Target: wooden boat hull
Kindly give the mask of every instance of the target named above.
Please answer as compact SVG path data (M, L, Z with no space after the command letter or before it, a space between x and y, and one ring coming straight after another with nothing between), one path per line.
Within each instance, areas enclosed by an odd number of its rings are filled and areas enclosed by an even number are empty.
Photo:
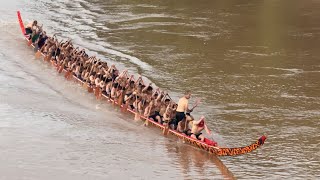
M266 136L262 136L255 142L247 146L241 147L232 148L224 147L219 147L211 145L209 145L210 143L215 144L217 144L215 142L210 140L206 139L207 143L203 142L180 133L174 130L169 129L169 134L177 137L187 143L191 145L218 156L233 156L238 155L245 154L257 149L258 148L262 145L263 145L266 139ZM148 124L158 128L162 131L162 130L166 127L146 117L142 116L139 118L145 121L148 121ZM89 87L82 80L78 78L74 75L71 75L71 79L85 87L88 91L89 92L95 91L95 88ZM28 37L25 35L25 31L23 23L20 12L18 11L17 10L17 14L21 30L26 40L28 41ZM101 94L101 99L114 104L118 105L120 109L124 107L117 104L119 103L111 99L104 94ZM128 108L125 110L135 115L135 112ZM51 65L55 68L58 66L53 62L51 62ZM64 69L63 68L62 72L65 73L68 71ZM44 57L46 56L42 53L40 54ZM34 47L33 43L31 45Z

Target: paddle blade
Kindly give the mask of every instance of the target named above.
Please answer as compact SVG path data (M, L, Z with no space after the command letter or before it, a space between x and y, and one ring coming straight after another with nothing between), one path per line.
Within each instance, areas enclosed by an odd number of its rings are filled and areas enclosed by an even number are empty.
M146 119L144 125L145 126L149 126L149 121L150 120Z
M71 71L67 71L64 76L67 80L69 80L71 73Z
M35 53L35 56L38 60L40 58L41 54L41 52L39 51Z
M127 104L128 103L124 104L123 105L121 108L121 109L123 112L127 110L128 106Z
M68 76L67 77L68 80L70 80L73 74L72 71L70 71Z
M193 108L192 106L192 110L200 104L201 100L200 98L197 98L194 103Z
M84 82L82 86L85 88L87 87L86 82L85 83Z
M49 61L51 59L51 55L47 55L44 59L45 61Z
M61 65L58 71L60 73L62 73L63 69L63 67Z
M55 62L53 61L51 61L52 66L56 67L57 66Z
M36 42L34 49L35 54L39 49L39 47L37 43Z
M115 99L111 99L113 107L115 104Z
M168 135L169 129L168 125L167 127L166 125L165 128L163 130L163 135L166 135L164 136Z
M97 99L101 99L102 95L102 92L99 88L99 91Z
M139 119L140 121L140 115L137 111L135 114L134 120L138 121Z
M195 102L195 106L199 105L201 101L200 97L199 99L198 97Z
M93 88L92 87L88 87L88 92L91 93L93 92Z
M56 70L59 71L60 65L58 63L56 66Z
M118 104L121 108L121 106L123 102L123 98L121 94L118 99Z
M95 89L95 93L96 99L100 99L100 96L101 92L100 87L97 86Z

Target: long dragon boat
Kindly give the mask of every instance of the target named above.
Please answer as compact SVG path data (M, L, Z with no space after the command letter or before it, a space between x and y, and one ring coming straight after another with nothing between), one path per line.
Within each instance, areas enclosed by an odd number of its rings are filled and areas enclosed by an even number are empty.
M210 140L206 138L204 142L190 137L175 130L169 129L168 134L175 136L187 143L198 148L208 152L209 153L214 154L218 156L232 156L245 154L251 152L256 149L263 145L267 137L263 135L255 142L247 146L230 148L228 147L219 147L215 141ZM115 101L104 94L101 94L101 100L105 100L110 103L116 104L119 108L123 109L128 112L136 115L136 112L119 104ZM160 130L164 130L165 126L146 117L140 115L141 120L146 121L148 125L151 125L160 129ZM88 89L88 92L95 92L96 90L90 87L83 81L74 75L72 73L71 77L74 81L80 84ZM25 30L23 22L21 16L20 11L17 11L17 14L20 27L25 40L29 41L29 37L25 34ZM66 75L67 71L65 68L61 71ZM53 61L52 63L51 63L53 67L57 67L57 63L56 65ZM40 54L45 58L45 54L44 54L38 50L38 53L42 53ZM36 47L32 44L33 48Z

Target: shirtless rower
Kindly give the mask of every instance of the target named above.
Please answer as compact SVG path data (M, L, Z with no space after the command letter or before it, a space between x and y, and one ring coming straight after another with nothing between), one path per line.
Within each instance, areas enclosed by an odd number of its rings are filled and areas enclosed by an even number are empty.
M48 36L47 36L45 31L41 32L40 36L37 42L38 42L38 46L40 50L44 45L45 45L46 41L48 38Z
M111 75L110 77L106 77L106 81L105 92L103 92L105 95L109 97L111 94L112 84L112 80Z
M183 97L179 99L178 106L176 110L176 119L171 123L174 124L174 128L176 129L180 121L184 120L185 118L185 113L188 112L192 112L192 109L189 109L188 106L188 101L191 97L191 95L190 91L186 91Z
M201 132L205 129L206 132L210 135L211 135L211 131L208 128L206 124L204 116L200 116L202 117L197 121L193 121L193 123L191 131L190 137L193 138L197 139L201 141L205 141L204 140L205 137L204 137Z
M162 114L163 118L163 125L167 126L169 125L171 120L172 120L172 114L174 110L173 108L174 102L170 102L169 98L168 100L167 98L165 101L165 107L166 105L165 112Z

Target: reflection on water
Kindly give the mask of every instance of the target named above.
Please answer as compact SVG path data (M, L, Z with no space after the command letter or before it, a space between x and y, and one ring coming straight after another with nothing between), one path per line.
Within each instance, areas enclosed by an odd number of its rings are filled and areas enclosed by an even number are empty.
M193 179L197 178L201 179L205 177L208 179L215 177L217 178L222 175L223 178L228 179L235 179L232 173L228 169L221 161L218 157L204 152L195 148L187 146L180 142L173 146L172 143L166 143L167 152L170 158L173 158L182 168L185 179ZM194 172L190 171L194 169Z

